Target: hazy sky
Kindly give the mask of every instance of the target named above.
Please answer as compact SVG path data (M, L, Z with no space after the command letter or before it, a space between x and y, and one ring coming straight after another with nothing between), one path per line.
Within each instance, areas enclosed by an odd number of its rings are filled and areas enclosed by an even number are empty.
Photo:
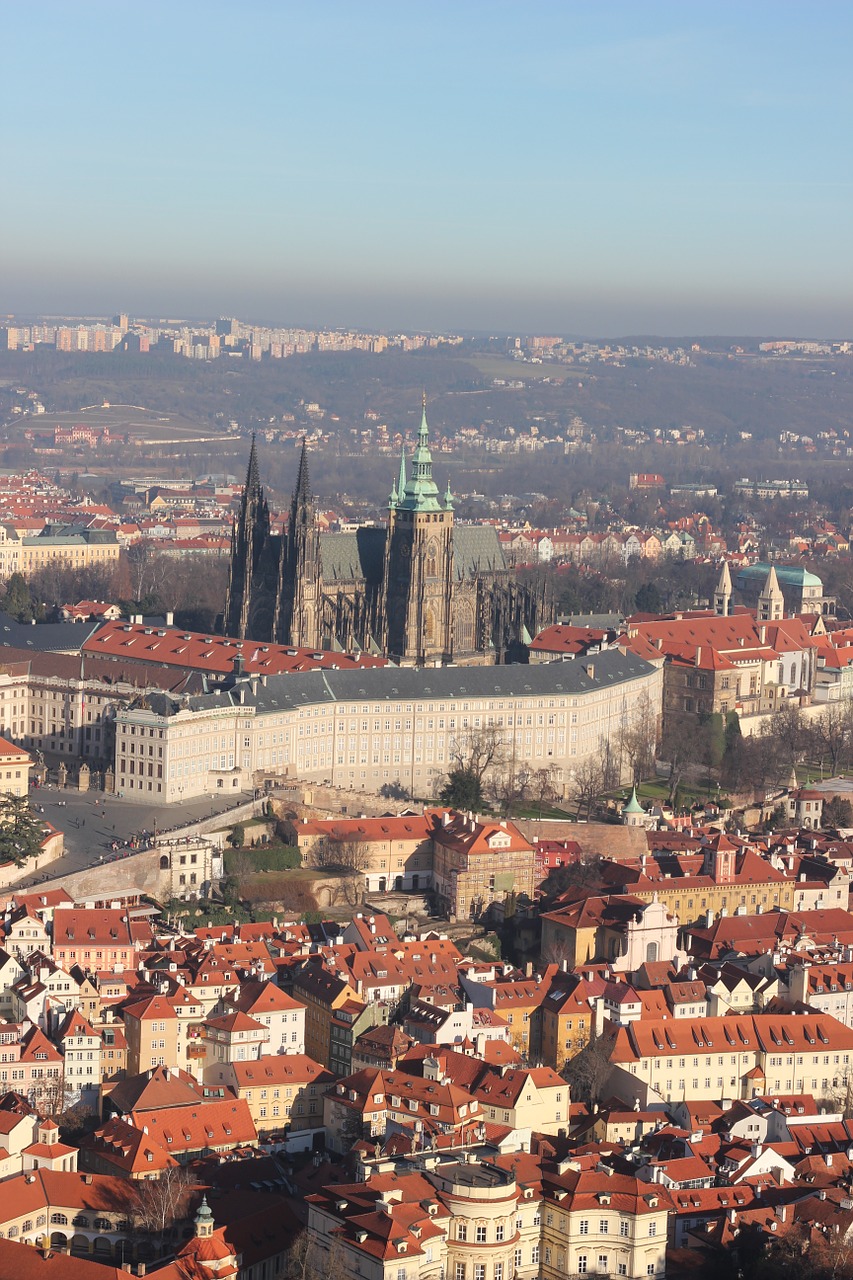
M130 313L169 316L232 314L287 323L576 332L852 334L853 187L851 164L853 7L848 0L661 2L657 0L392 0L227 0L30 1L1 6L4 124L0 140L4 195L0 207L0 312Z

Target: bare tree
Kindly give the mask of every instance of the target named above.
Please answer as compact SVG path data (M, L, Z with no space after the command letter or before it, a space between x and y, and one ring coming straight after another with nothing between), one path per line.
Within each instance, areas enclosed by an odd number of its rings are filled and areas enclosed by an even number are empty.
M610 1058L612 1046L612 1036L600 1035L595 1037L565 1064L562 1074L569 1083L573 1100L591 1103L600 1102L603 1098L612 1069Z
M299 1233L285 1256L285 1267L279 1275L279 1280L347 1280L351 1272L347 1265L345 1250L340 1241L334 1240L328 1248L320 1244L318 1237L309 1227Z
M332 829L328 836L317 842L310 851L308 857L311 864L318 869L342 876L339 887L339 893L346 906L354 908L360 905L364 898L364 871L370 866L371 854L369 842L351 838L344 831Z
M127 548L125 559L130 571L133 596L134 600L140 600L152 589L154 573L154 561L156 557L156 553L151 542L146 539L140 539Z
M542 810L557 798L557 788L555 784L553 771L546 766L532 771L530 782L530 793L537 806L538 816L541 823Z
M577 816L580 816L583 807L588 820L594 802L604 789L604 771L602 761L599 755L590 755L578 765L570 781L570 796L575 800L577 807Z
M463 729L459 736L452 740L450 746L451 766L438 798L444 803L459 808L478 808L482 802L484 781L490 771L499 769L506 763L507 755L503 732L500 726L490 724L477 728ZM514 772L514 761L510 769Z
M798 706L791 704L782 706L773 716L769 731L771 737L778 748L788 770L792 770L801 758L806 744L805 726L802 714Z
M533 773L527 766L523 765L515 769L499 774L493 774L487 788L488 797L503 817L509 817L516 810L527 802L530 797L533 783Z
M657 733L657 717L648 692L643 691L631 715L619 731L618 739L623 759L628 766L635 785L654 772L654 757Z
M281 1273L281 1280L317 1280L323 1273L320 1250L314 1237L308 1229L303 1229L296 1237L285 1256L285 1265Z
M832 776L837 774L842 761L849 753L852 728L850 699L830 704L822 714L810 722L806 735L809 751L820 764L823 770L824 760L828 760Z
M488 771L504 762L506 753L503 730L500 726L489 724L478 728L466 729L451 741L449 750L451 759L457 766L473 774L482 783Z
M342 830L333 828L326 837L317 842L310 851L309 856L311 863L317 868L332 871L355 873L362 873L370 862L370 849L369 842L351 838Z
M676 720L668 727L662 746L663 755L669 764L668 797L670 804L674 803L678 789L689 767L696 760L697 738L695 721L681 718Z
M575 948L573 942L565 938L554 937L542 948L541 957L543 964L548 965L555 964L561 967L565 964L567 968L574 968L575 956Z
M602 790L607 791L615 789L621 782L621 775L619 753L614 747L609 737L600 739L598 748L603 772L603 785Z
M35 1080L30 1095L30 1101L40 1115L58 1120L65 1117L72 1103L73 1092L65 1082L61 1069L57 1075L46 1075L39 1080Z
M192 1194L197 1184L197 1179L190 1169L184 1166L177 1165L166 1169L155 1179L142 1179L134 1184L135 1200L135 1215L140 1226L158 1240L162 1251L167 1233L176 1224L184 1220L188 1215Z

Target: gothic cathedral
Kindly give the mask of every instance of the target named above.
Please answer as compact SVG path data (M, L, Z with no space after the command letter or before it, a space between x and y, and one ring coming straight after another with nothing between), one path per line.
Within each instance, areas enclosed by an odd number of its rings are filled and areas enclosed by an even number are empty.
M425 402L409 475L404 450L397 480L392 487L386 528L365 526L352 533L320 533L309 476L307 450L304 443L285 536L271 534L269 512L261 485L254 440L240 510L232 529L231 565L223 623L226 636L298 647L374 653L402 665L505 662L524 658L531 636L553 619L544 585L534 588L519 584L507 566L494 525L456 525L450 487L441 499L433 474Z

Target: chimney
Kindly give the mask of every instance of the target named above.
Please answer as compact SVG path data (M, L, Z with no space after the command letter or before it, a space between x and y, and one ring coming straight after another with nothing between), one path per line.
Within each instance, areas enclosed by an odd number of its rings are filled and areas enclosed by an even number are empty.
M695 654L694 663L695 667L699 667L701 664L702 650L702 646L697 646Z
M169 626L174 626L174 616L173 611L169 610L170 611L166 611L165 617L166 625ZM139 1273L144 1275L144 1271Z
M595 677L595 665L592 663L587 663L586 667L586 671L587 677L592 681Z

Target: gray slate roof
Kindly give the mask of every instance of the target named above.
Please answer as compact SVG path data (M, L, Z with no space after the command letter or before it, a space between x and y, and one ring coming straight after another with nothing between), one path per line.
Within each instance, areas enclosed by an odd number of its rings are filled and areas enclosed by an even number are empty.
M79 623L69 622L29 624L20 623L10 615L0 611L0 646L31 651L73 653L78 652L84 641L102 625L99 621Z
M380 584L382 580L386 537L386 529L382 527L363 527L352 533L326 533L320 535L320 551L324 583L359 581ZM477 573L489 573L506 569L506 561L495 527L490 525L455 525L453 532L454 570L457 579L465 579Z
M155 714L166 717L176 714L183 706L195 711L226 705L242 705L255 707L260 714L270 714L303 706L354 700L381 701L478 698L488 696L548 697L581 694L649 676L656 667L642 659L615 649L596 654L592 659L525 665L418 668L389 667L353 670L328 670L268 676L266 684L248 677L220 692L191 697L183 703L164 694L149 694L148 701Z

